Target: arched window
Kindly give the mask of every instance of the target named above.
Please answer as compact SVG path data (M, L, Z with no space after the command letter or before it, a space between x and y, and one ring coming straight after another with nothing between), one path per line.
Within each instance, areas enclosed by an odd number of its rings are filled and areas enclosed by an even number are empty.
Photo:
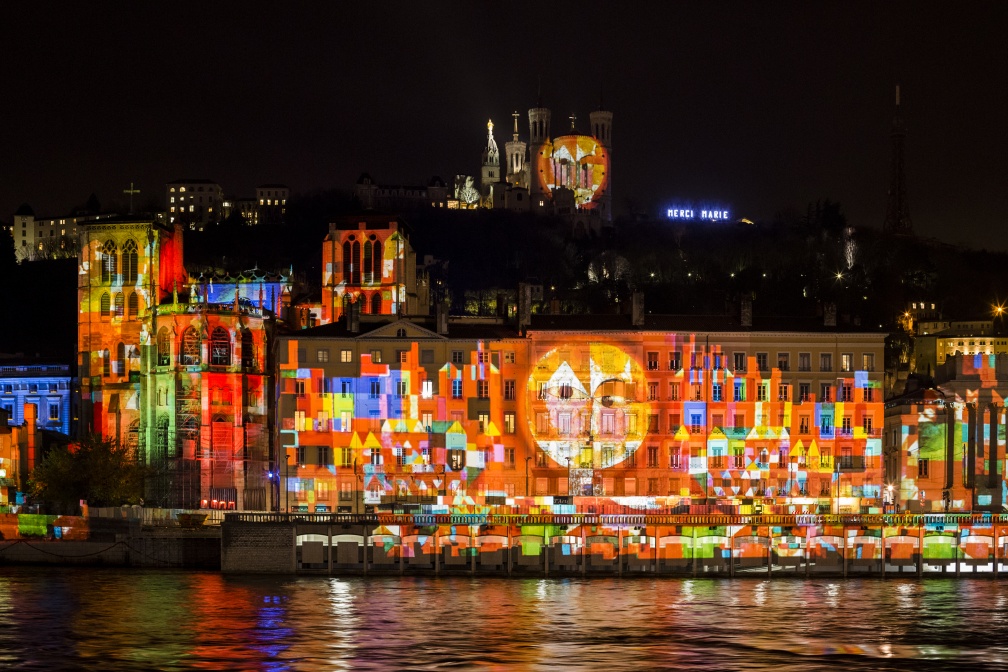
M105 377L109 377L111 373L111 369L110 354L109 350L106 349L101 352L102 364L102 375Z
M124 313L124 305L123 294L120 292L115 294L114 299L114 316L117 317L122 318Z
M101 279L102 283L108 284L114 282L118 266L118 257L116 245L112 240L107 240L103 246L102 251Z
M156 427L155 448L154 462L159 462L168 459L169 439L169 428L170 422L167 414L159 414Z
M101 295L100 301L100 313L103 318L108 317L111 311L111 304L110 295L106 292Z
M374 314L381 314L382 310L382 305L381 292L375 292L371 298L371 312Z
M342 247L343 259L343 278L344 282L349 283L351 279L353 265L352 262L352 246L350 241L344 242Z
M117 346L116 362L115 367L116 375L121 376L126 375L126 352L124 342L119 342Z
M370 240L365 240L363 246L363 280L365 284L371 283L373 281L372 272L372 244Z
M166 366L170 365L171 361L170 337L167 328L163 327L159 330L157 337L157 366Z
M227 331L221 327L217 327L212 331L211 338L210 364L216 366L229 366L231 362L231 350L230 337Z
M129 320L134 320L137 318L139 311L138 300L138 296L136 292L131 292L127 302L127 316Z
M184 366L193 366L200 365L201 361L201 345L199 335L193 327L189 327L183 332L181 342L180 364Z
M372 258L373 264L373 282L380 283L382 279L382 244L380 240L375 240L373 244Z
M137 244L131 238L123 245L122 262L123 285L136 285L138 274L138 261Z
M256 358L255 348L253 335L251 331L246 330L241 333L241 350L242 364L243 368L251 370L255 368Z
M361 284L361 267L360 265L361 249L359 241L354 240L351 247L352 269L352 277L350 282L357 285Z

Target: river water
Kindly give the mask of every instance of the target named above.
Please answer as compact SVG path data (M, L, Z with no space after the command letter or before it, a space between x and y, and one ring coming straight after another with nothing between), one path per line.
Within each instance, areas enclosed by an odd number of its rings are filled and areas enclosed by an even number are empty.
M912 579L801 580L797 579L597 579L233 577L207 572L0 567L0 669L239 669L262 670L339 669L386 670L606 670L849 670L1008 669L1008 585L990 580Z

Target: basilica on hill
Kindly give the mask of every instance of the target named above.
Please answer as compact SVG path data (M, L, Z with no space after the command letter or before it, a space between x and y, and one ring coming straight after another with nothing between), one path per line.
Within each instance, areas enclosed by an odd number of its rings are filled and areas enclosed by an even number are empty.
M422 208L475 209L486 208L560 216L569 219L576 236L600 231L612 223L612 184L611 180L612 112L600 109L589 113L588 133L578 132L578 119L575 114L568 117L569 125L562 133L554 134L551 126L552 114L549 108L538 105L528 111L528 140L522 140L519 128L520 113L513 112L512 138L504 144L503 157L494 134L495 123L487 121L487 140L482 152L479 176L457 173L451 186L435 175L426 186L381 186L368 174L362 174L355 186L355 195L365 209L409 211Z

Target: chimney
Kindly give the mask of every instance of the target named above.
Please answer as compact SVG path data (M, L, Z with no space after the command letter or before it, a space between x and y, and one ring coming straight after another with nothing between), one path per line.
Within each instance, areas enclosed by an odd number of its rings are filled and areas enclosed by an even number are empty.
M439 335L447 335L448 331L448 321L449 307L447 302L443 301L437 305L436 312L436 330Z
M347 331L350 333L359 333L360 329L360 300L356 301L351 301L347 306L346 314L347 324Z
M824 326L829 327L837 327L837 320L836 305L832 303L829 303L824 306Z
M744 328L752 328L752 300L749 296L742 299L741 306L740 325Z
M637 291L632 294L631 301L631 321L633 326L639 327L644 325L644 293Z

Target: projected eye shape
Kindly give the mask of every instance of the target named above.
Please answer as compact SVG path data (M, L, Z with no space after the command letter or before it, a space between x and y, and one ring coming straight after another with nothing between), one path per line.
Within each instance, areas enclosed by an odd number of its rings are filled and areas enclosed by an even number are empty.
M535 366L528 385L528 417L531 431L537 446L548 454L559 466L566 466L569 458L572 465L581 468L604 468L620 463L642 443L649 405L641 400L645 387L644 370L637 360L619 348L606 344L584 344L568 348L557 348L544 355Z

